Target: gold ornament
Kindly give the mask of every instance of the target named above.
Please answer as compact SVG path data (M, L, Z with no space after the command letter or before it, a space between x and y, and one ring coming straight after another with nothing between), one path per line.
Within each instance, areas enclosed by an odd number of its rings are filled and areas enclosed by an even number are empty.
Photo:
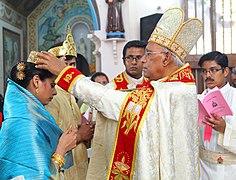
M48 52L49 52L58 57L60 56L64 56L69 55L77 57L77 54L75 45L71 31L69 26L68 25L67 32L66 40L64 41L62 46L55 47L48 50Z
M37 53L39 53L35 51L31 51L28 57L27 62L35 63L39 58L37 57Z
M25 62L20 62L20 64L19 62L17 66L16 69L17 67L16 78L19 80L24 80L25 76L24 69L25 71L26 65L23 63Z
M65 162L65 161L64 157L59 154L55 153L54 152L51 158L51 160L57 164L58 164L60 170L62 168Z
M161 18L157 24L148 41L149 42L153 42L158 44L161 46L165 47L171 51L177 56L179 57L182 62L184 62L186 57L196 43L200 36L202 35L203 31L203 26L202 22L198 19L196 18L192 18L184 22L184 13L182 9L178 8L173 8L168 10L163 14Z

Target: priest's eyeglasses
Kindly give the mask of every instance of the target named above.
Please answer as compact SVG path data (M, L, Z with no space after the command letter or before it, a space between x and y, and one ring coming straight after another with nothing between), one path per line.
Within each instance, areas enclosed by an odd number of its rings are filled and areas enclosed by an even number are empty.
M168 52L155 52L149 51L145 51L145 54L144 54L147 59L151 59L154 53L155 54L165 54Z
M209 70L203 69L201 69L201 74L204 75L205 75L209 72L211 74L216 74L218 71L223 70L225 69L223 68L218 68L213 67L209 68Z
M130 55L131 56L124 57L125 61L128 62L133 62L134 59L136 62L140 62L143 56L139 55L138 56L134 56Z

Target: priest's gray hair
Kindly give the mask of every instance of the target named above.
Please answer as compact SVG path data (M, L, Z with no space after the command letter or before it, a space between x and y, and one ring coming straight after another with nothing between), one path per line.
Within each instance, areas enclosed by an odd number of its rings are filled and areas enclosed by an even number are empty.
M236 66L232 68L232 74L236 74Z
M176 66L183 66L184 64L173 52L168 49L164 47L163 48L166 53L169 52L172 56L174 58L174 62Z

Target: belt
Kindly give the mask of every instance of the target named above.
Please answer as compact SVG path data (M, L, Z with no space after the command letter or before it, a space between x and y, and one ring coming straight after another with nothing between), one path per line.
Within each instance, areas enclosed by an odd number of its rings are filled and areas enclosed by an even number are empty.
M200 158L204 161L208 162L212 164L219 164L228 165L232 165L236 164L236 155L232 153L228 152L230 153L223 153L213 152L206 150L201 147L200 150Z

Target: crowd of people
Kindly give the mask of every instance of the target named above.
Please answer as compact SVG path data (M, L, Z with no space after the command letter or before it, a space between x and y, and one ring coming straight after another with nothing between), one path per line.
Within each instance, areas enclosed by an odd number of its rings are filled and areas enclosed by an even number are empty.
M46 51L30 54L27 61L22 61L13 66L10 75L6 92L4 96L4 107L0 114L5 115L0 132L0 179L20 178L25 179L86 179L90 180L117 179L171 179L232 180L236 179L236 68L229 68L227 55L217 51L212 51L201 56L198 63L206 88L202 93L198 95L194 77L189 64L185 62L187 56L203 32L203 25L201 21L195 18L184 22L184 12L177 7L166 11L157 24L147 43L139 40L128 41L123 48L123 62L125 70L121 72L110 82L108 76L103 72L97 72L88 77L89 72L76 68L78 56L71 33L69 29L65 41L57 44ZM198 123L198 100L202 99L217 88L218 88L231 109L233 115L219 116L217 111L205 117L202 123ZM227 79L231 71L232 87ZM77 104L82 101L82 106ZM218 105L215 101L214 106Z

